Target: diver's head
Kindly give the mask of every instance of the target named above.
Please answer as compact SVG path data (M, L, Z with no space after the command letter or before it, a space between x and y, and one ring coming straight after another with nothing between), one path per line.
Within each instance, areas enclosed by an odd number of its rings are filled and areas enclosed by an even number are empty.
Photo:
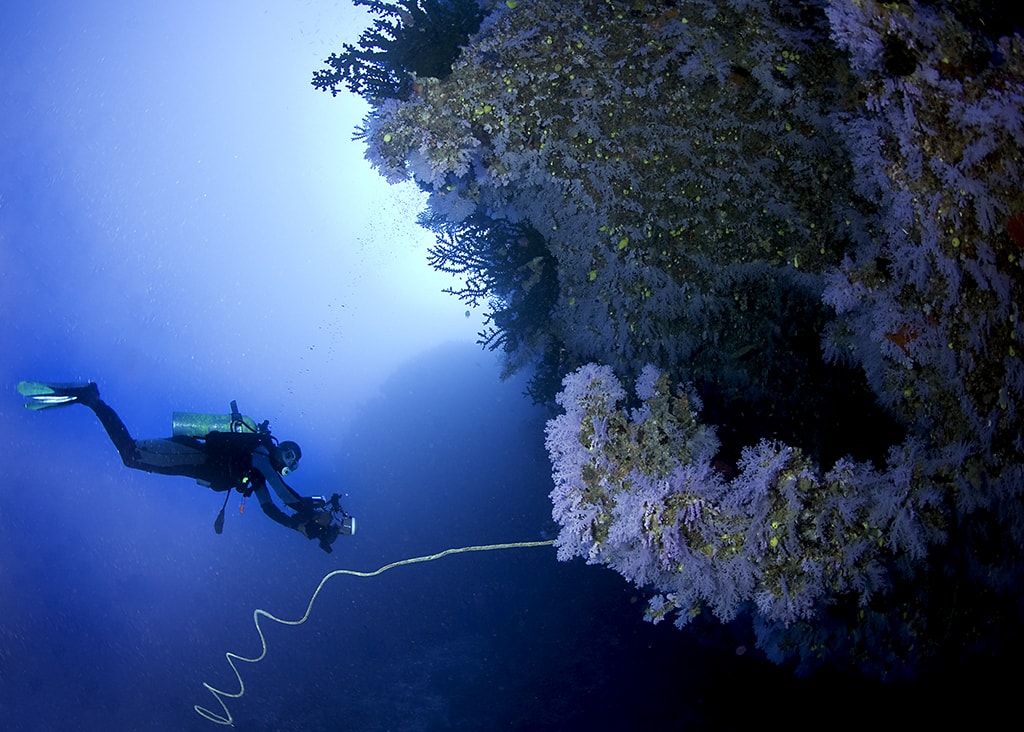
M282 476L286 476L298 468L301 455L301 451L298 444L292 441L283 441L277 447L275 453L275 467Z

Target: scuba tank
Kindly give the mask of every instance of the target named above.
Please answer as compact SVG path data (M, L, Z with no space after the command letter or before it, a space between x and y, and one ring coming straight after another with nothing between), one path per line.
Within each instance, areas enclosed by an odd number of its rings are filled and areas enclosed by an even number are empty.
M256 422L250 417L242 415L238 412L236 402L231 401L232 414L211 414L187 412L172 412L172 435L202 438L212 432L237 433L248 433L255 434L261 431Z

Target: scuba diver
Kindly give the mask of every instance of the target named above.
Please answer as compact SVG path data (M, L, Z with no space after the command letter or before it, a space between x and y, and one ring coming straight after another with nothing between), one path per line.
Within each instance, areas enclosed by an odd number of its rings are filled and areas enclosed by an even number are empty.
M211 415L176 412L172 415L172 438L135 440L114 410L101 400L97 384L53 384L22 381L17 387L20 394L28 399L24 406L32 411L83 404L96 414L127 467L160 474L186 476L213 490L226 492L224 504L214 523L215 532L222 533L226 505L232 488L245 497L255 494L264 513L275 521L319 542L320 548L329 553L338 534L355 534L355 519L341 507L337 492L329 498L301 496L282 480L298 468L301 450L294 441L279 441L271 435L268 420L258 425L250 418L239 413L235 402L231 401L231 415ZM274 504L267 484L293 513L287 513Z

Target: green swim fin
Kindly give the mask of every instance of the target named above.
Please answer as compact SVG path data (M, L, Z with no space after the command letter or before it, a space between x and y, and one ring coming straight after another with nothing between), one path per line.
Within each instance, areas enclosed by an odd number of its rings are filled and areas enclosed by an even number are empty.
M98 389L94 383L50 383L23 381L17 385L18 393L30 400L25 403L25 408L32 410L41 410L71 405L79 401L82 396L91 393L98 396Z

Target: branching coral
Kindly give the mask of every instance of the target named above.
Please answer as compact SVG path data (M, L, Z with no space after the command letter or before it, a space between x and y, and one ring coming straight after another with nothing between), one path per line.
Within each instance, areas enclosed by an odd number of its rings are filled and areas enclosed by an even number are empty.
M523 225L489 219L476 215L456 224L437 214L424 214L419 221L437 235L437 244L428 251L428 263L437 270L466 277L462 288L445 290L474 307L485 301L490 307L484 330L479 334L481 344L492 350L500 347L509 352L533 352L543 350L552 308L557 298L558 285L554 261L539 233Z
M336 96L343 86L376 105L389 98L406 99L412 91L415 75L442 78L447 76L460 48L479 26L483 13L477 0L399 0L393 3L376 0L353 0L355 6L366 6L376 17L371 27L361 34L357 46L345 43L342 54L332 53L325 63L329 68L315 71L312 82L314 87Z

